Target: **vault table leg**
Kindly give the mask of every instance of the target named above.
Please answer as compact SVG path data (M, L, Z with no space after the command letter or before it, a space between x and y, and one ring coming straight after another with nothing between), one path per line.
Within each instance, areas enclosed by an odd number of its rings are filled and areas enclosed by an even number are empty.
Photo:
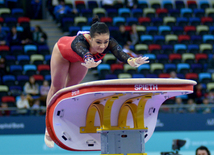
M147 130L104 130L106 131L101 131L101 155L146 155L145 150L144 132Z

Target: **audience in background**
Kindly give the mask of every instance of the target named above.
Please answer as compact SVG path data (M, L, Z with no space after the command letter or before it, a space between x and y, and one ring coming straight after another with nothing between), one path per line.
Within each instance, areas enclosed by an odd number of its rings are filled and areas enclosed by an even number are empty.
M27 97L25 93L22 93L19 100L18 99L16 105L18 109L17 113L18 112L19 114L26 115L28 112L29 107L30 109L29 101L28 103Z
M126 31L125 26L126 25L120 25L119 27L119 31L118 32L114 37L115 41L116 39L117 41L122 47L126 44L130 45L131 44L131 40L130 35L128 31Z
M41 104L45 106L46 104L46 100L48 93L48 92L50 88L49 83L46 79L45 81L44 79L43 84L44 85L40 86L40 93L41 97L40 95L40 101L43 103Z
M211 155L209 149L208 148L204 146L201 146L197 148L196 151L195 155Z
M71 12L71 8L69 6L65 5L65 1L63 0L59 0L59 4L54 8L54 14L56 18L56 22L59 23L61 22L61 15L67 14L70 10Z
M20 35L17 31L16 25L15 27L14 25L11 29L10 33L8 33L7 38L7 40L10 46L15 45L20 45L21 41L21 39Z
M53 20L57 19L56 18L54 14L54 9L55 7L53 3L53 0L46 0L46 8L51 16L52 16Z
M114 8L114 1L116 0L102 0L102 8L106 9L110 9Z
M0 23L0 45L6 45L7 41L6 43L7 36L6 32L2 30L2 27Z
M211 92L208 92L207 98L210 104L214 104L214 92L213 91L209 91Z
M170 74L170 78L173 79L178 79L177 74L175 71L171 71Z
M204 98L202 103L203 107L201 108L202 112L202 113L207 114L205 113L210 113L211 112L211 108L209 106L209 100L206 98Z
M184 113L185 112L185 108L183 107L184 103L183 104L182 98L178 97L176 97L175 100L174 108L173 112L176 113Z
M136 24L133 24L131 27L131 31L130 35L131 41L131 45L136 45L138 43L139 39L136 27Z
M29 81L25 83L24 87L24 91L27 95L27 98L31 106L32 106L33 101L33 97L38 96L39 94L39 86L36 82L34 77L32 75L29 79Z
M133 9L137 8L138 4L138 0L124 0L125 7L128 8Z
M197 104L201 104L204 96L206 95L206 91L204 90L202 85L203 84L199 83L194 87L194 89L193 93L189 94L188 97L194 99Z
M22 33L21 36L21 44L23 45L30 44L34 43L32 41L33 37L32 39L32 33L30 27L26 27Z
M32 13L32 18L35 19L42 19L42 0L33 0L31 1Z
M39 25L36 25L35 27L35 31L33 33L33 40L35 44L46 44L47 40L47 35L46 34Z
M2 57L0 59L0 76L2 76L8 73L7 72L7 71L5 59L6 58Z
M187 112L194 113L196 112L196 108L197 104L195 103L193 99L188 99L187 103L188 107L187 108Z
M10 111L8 110L4 110L8 108L8 104L6 103L1 103L0 109L1 108L3 109L1 110L0 111L0 116L9 116L10 115Z
M213 69L214 63L214 55L212 55L212 59L209 59L208 63L207 70L209 73L214 73L214 67Z
M36 101L35 99L31 108L32 109L31 114L36 115L40 115L41 109L39 108L41 108L40 104L40 100L38 99L36 99Z

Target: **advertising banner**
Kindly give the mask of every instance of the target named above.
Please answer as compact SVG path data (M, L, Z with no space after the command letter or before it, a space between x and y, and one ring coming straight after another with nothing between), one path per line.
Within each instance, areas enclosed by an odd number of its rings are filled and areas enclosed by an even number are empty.
M213 131L214 129L214 115L213 113L209 114L168 114L160 113L158 116L155 132L162 131L202 131L204 130L209 131ZM0 135L3 134L43 134L45 130L45 116L17 116L15 117L0 117Z

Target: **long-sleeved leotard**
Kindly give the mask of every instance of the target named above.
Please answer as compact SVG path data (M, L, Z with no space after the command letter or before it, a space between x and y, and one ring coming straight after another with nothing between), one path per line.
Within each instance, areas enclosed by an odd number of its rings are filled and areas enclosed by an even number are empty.
M110 51L117 59L123 62L127 63L128 58L131 56L124 52L120 46L114 38L110 38L109 41L108 47L105 49L103 53L91 54L89 50L90 48L90 46L87 40L84 36L83 34L79 34L79 35L71 37L66 36L59 39L59 40L57 43L59 49L63 57L64 58L69 61L71 62L75 62L79 61L84 62L84 60L88 58L92 58L96 61L102 60L106 53Z

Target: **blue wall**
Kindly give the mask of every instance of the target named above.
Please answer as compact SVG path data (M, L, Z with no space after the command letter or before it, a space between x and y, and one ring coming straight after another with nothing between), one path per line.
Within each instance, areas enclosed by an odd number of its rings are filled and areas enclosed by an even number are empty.
M146 144L146 152L149 155L160 155L160 152L167 152L172 151L172 143L173 139L183 139L187 141L184 147L182 147L180 153L186 155L194 155L195 149L201 145L206 145L211 151L214 155L214 114L159 114L156 129L154 133L150 139ZM47 147L44 142L45 120L45 116L37 117L30 116L28 117L23 117L0 117L0 155L41 155L50 154L55 155L66 154L70 154L99 155L101 152L72 152L64 150L56 146L52 149Z
M214 130L214 113L206 114L164 114L162 113L158 115L157 125L155 130L158 131L201 131L201 130L205 131L209 131ZM45 129L45 116L20 116L18 117L0 117L0 135L3 134L43 134Z
M168 152L173 150L171 148L172 144L172 140L175 139L183 139L187 140L187 143L181 149L180 153L186 155L194 155L194 151L198 146L203 145L207 146L212 152L213 155L214 153L214 131L197 131L191 132L187 131L189 132L155 132L150 139L146 144L146 153L149 155L159 155L161 151L162 152ZM33 135L1 135L0 138L0 155L44 155L48 154L57 155L62 155L66 154L75 155L83 154L86 155L99 155L100 153L99 151L95 152L73 152L65 150L62 149L57 146L51 149L46 146L43 140L44 136L43 134L35 134Z

